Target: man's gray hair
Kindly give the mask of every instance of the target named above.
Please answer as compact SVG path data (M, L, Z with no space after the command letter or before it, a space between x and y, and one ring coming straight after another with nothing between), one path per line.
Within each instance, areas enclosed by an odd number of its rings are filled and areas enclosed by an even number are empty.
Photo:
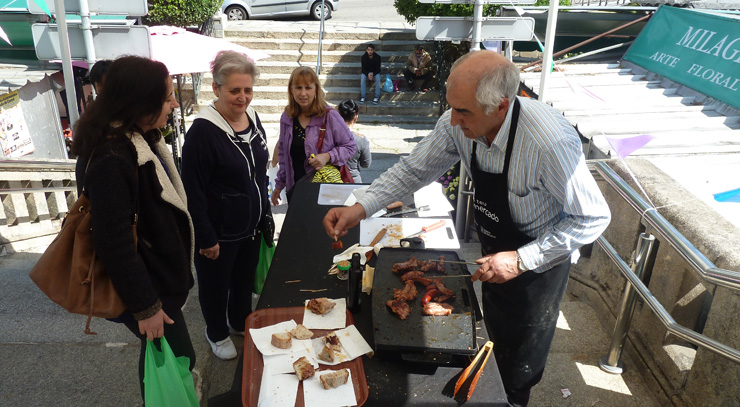
M479 80L476 90L475 96L478 103L483 107L486 114L489 114L495 110L501 102L504 97L512 102L517 93L520 81L520 77L519 68L512 63L509 63L498 66L490 71L483 74ZM451 72L455 70L459 63L463 61L475 52L470 52L454 62L451 68ZM450 87L448 82L448 89Z
M254 62L245 55L241 53L233 51L220 51L210 64L214 82L219 86L223 85L229 76L235 73L251 75L254 82L259 78L259 71Z

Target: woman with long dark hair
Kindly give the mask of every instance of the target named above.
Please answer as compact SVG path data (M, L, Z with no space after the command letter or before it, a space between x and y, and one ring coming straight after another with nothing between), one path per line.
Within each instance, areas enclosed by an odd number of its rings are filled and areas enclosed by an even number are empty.
M72 151L79 157L76 168L78 191L89 196L92 213L92 233L94 249L128 310L114 321L124 323L141 341L139 368L142 396L144 359L147 341L165 336L175 355L189 357L191 371L195 363L195 354L181 309L194 283L191 264L194 237L191 218L187 210L185 192L173 159L159 129L165 126L169 115L178 105L174 97L172 82L165 64L136 56L126 56L113 61L106 74L105 90L87 109L75 126ZM132 224L136 224L136 237L132 232Z

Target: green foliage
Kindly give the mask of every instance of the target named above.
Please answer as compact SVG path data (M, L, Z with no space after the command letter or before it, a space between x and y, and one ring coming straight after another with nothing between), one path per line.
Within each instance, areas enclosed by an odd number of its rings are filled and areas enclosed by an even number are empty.
M193 26L194 25L200 26L210 19L221 7L222 0L149 0L149 14L144 19L145 24L150 25L169 25L181 27Z
M394 5L399 15L403 16L409 24L414 24L417 18L423 16L472 16L474 7L472 4L422 4L415 0L395 0ZM483 6L483 16L494 16L498 6L490 5Z
M414 24L417 18L423 16L473 16L474 5L470 4L422 4L415 0L395 0L394 5L399 15L403 16L409 24ZM495 16L500 5L483 5L483 16ZM549 0L537 0L535 6L545 6L549 5ZM563 6L567 6L571 5L571 0L559 0L559 5Z

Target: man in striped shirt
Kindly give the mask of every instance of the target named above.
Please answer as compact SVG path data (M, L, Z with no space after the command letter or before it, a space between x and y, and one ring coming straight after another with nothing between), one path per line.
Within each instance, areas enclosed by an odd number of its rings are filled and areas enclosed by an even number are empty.
M611 215L605 200L587 167L578 135L569 122L555 109L539 101L515 96L519 85L519 69L498 53L478 50L461 57L453 66L447 84L447 100L451 108L440 117L434 130L417 145L411 153L379 177L356 204L347 208L333 208L324 219L324 226L329 236L343 236L347 229L391 202L408 195L433 181L459 160L470 173L475 187L474 210L478 234L484 256L476 261L480 265L471 279L483 281L483 311L488 332L495 344L494 350L510 406L527 406L531 388L540 381L555 330L559 307L567 283L571 254L583 245L593 242L608 226Z

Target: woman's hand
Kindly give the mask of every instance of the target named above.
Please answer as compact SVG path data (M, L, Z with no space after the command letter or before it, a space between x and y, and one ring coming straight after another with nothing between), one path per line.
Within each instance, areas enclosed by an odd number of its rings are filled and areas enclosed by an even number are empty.
M273 206L278 206L279 204L279 198L283 189L284 188L276 188L272 190L274 191L272 192L271 201Z
M170 324L174 324L174 322L161 308L155 315L149 318L138 321L139 330L142 335L146 335L148 340L152 340L156 338L161 338L164 334L164 323Z
M322 153L320 154L314 156L316 157L309 157L308 160L309 164L317 171L318 171L331 161L331 157L329 153Z
M200 248L199 253L207 258L212 260L216 260L219 256L220 252L220 247L218 243L216 243L216 245L212 247L205 249L201 249Z

